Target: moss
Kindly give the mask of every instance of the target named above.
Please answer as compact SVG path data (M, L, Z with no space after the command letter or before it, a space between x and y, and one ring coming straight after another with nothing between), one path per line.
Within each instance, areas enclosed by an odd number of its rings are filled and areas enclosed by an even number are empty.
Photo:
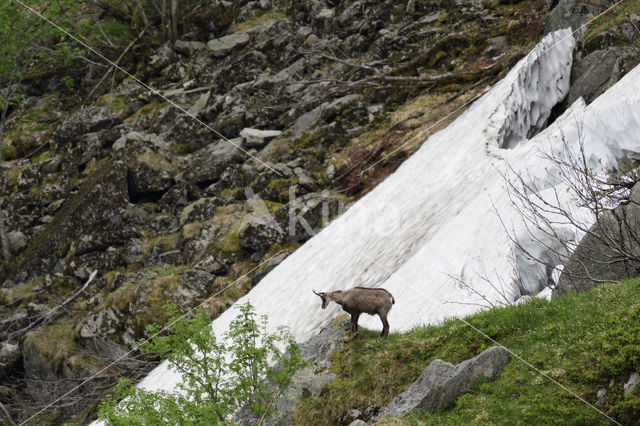
M441 50L440 50L430 57L426 64L428 67L432 68L434 67L445 58L447 57L447 53Z
M175 250L177 249L181 240L181 232L173 232L175 233L161 235L147 239L142 243L141 252L142 258L145 259L154 247L159 247L160 252L165 252Z
M187 265L177 265L179 266L174 266L167 268L163 268L155 270L156 273L159 278L171 275L175 275L186 271L190 269L191 268Z
M110 111L115 112L119 112L129 110L129 106L126 102L126 97L123 95L116 95L109 93L102 96L95 101L93 105L107 107Z
M278 162L282 160L287 158L290 154L292 145L294 144L292 140L288 138L278 138L269 143L265 149L266 153L266 159L274 162Z
M53 150L47 150L43 152L36 156L31 158L31 162L34 164L38 164L38 165L48 160L52 157L54 153Z
M28 169L27 168L26 166L15 166L8 170L7 175L8 180L12 186L16 186L18 178L23 171Z
M294 145L294 149L298 150L301 149L324 145L324 143L329 137L329 127L324 127L314 132L310 132L302 134Z
M28 193L28 197L33 199L37 199L41 197L42 195L42 190L37 186L33 186L29 189Z
M298 183L298 178L294 176L289 178L278 178L270 180L266 187L271 197L275 197L279 202L284 203L289 202L289 192L290 188Z
M228 298L232 300L236 300L245 295L251 288L251 282L250 278L245 276L239 278L233 279L229 277L217 277L214 285L216 289L221 289L219 291L224 288L227 287L222 293L222 296Z
M286 17L286 12L288 5L288 1L276 9L272 9L267 11L260 11L250 18L238 24L232 26L228 29L227 34L235 33L247 30L252 28L270 23L282 19Z
M200 233L201 230L207 226L211 225L214 219L210 219L210 220L202 222L194 222L184 225L182 229L182 235L185 240L188 240L193 238Z
M8 161L13 160L17 158L17 150L11 145L7 142L6 142L2 144L2 160L4 161Z
M146 116L150 116L150 121L149 126L153 126L159 115L161 111L169 108L169 106L158 101L154 101L142 107L132 115L128 117L124 120L124 123L135 123L139 119Z
M235 188L227 188L223 189L220 193L220 196L228 200L237 200L239 195L243 192L245 188L241 187L237 187Z
M201 204L211 201L215 202L217 198L201 198L186 206L182 211L180 215L180 223L184 223L187 221L188 217L194 209L196 207ZM195 235L190 233L192 235L189 238Z
M213 245L225 255L230 255L242 252L242 248L240 247L238 235L246 213L244 205L236 204L231 204L218 209L212 220L216 225L227 229L224 235Z
M44 284L44 280L41 276L29 282L10 289L5 293L3 293L7 304L13 304L20 302L20 306L25 306L32 301L35 296L36 291L40 290Z
M238 221L232 227L224 236L221 240L217 241L215 245L223 254L234 254L243 251L240 245L238 236L240 228L242 222Z
M98 370L106 365L105 360L91 356L77 345L77 336L76 323L72 318L64 321L38 329L27 334L25 338L25 346L31 346L45 361L53 373L59 376L67 377L71 375L85 375Z
M191 149L189 143L175 143L170 146L171 151L178 155L187 155L191 153Z

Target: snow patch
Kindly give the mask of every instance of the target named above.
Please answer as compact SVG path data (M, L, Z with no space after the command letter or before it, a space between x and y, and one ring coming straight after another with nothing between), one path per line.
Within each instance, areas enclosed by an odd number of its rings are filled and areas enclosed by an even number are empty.
M506 99L498 104L496 110L491 116L486 132L489 147L513 148L521 141L534 136L544 128L554 106L565 98L569 90L569 78L572 62L572 53L575 46L575 42L570 30L566 29L550 34L531 51L515 68L512 72L513 75L505 78L514 80L510 88L510 92Z

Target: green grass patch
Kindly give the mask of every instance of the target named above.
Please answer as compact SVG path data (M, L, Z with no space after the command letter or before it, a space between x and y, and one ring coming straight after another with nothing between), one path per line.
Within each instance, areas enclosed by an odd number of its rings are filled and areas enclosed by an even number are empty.
M593 40L607 30L622 23L627 19L626 14L640 14L640 3L636 2L623 2L612 10L589 23L586 30L583 43L585 46L590 44Z
M620 284L607 284L585 293L575 293L550 301L535 299L521 305L489 310L467 318L468 322L524 358L538 369L594 405L598 389L607 388L607 395L600 409L624 424L636 422L640 415L640 388L624 398L622 393L623 385L631 373L640 370L640 279L633 279ZM396 395L405 390L431 361L438 358L455 364L476 355L494 344L458 319L451 319L438 326L420 327L403 334L391 334L388 342L379 339L376 332L365 332L333 354L334 362L332 369L338 377L326 387L319 396L307 396L296 407L296 424L333 424L350 409L364 410L371 405L384 406ZM414 424L609 424L608 420L595 410L513 357L497 381L480 383L468 394L458 399L454 408L433 414L412 414L405 421Z

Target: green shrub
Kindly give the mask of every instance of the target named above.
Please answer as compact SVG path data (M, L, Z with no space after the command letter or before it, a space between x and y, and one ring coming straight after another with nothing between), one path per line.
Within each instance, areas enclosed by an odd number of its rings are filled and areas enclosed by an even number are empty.
M99 406L99 418L112 425L153 424L225 424L228 416L245 406L257 415L266 417L275 415L274 403L288 387L294 374L306 365L293 338L285 328L280 328L273 334L266 333L266 317L257 317L250 302L239 306L239 315L232 321L223 341L219 341L209 327L210 319L205 310L197 309L190 320L180 315L175 305L169 305L171 330L169 335L159 336L162 329L158 324L148 327L149 331L154 337L143 345L145 350L167 359L171 369L182 373L183 381L176 392L152 391L134 387L130 380L121 380L112 394L105 398ZM284 351L279 350L280 346L287 346Z

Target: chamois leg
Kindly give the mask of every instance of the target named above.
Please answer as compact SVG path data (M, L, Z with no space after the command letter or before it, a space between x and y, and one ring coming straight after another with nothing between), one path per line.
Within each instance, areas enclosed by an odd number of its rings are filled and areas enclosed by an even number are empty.
M387 320L387 315L379 312L379 316L381 320L383 325L383 329L380 336L384 339L388 341L389 328L389 324Z
M356 336L358 335L358 322L360 314L361 313L352 313L351 316L351 330L353 335Z

